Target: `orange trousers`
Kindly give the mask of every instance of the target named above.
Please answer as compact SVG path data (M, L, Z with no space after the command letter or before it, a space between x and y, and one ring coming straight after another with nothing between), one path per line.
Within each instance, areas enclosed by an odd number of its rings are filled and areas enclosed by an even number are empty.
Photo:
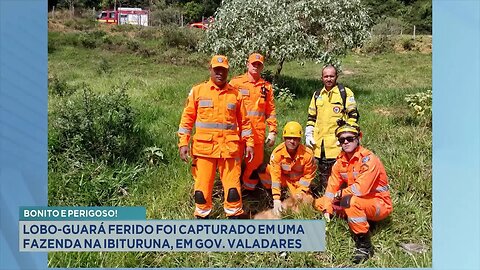
M224 210L227 216L235 216L243 214L240 179L241 167L241 163L240 158L211 158L194 156L192 166L192 174L195 181L194 187L195 209L194 216L205 217L209 215L212 210L212 193L217 167L218 169L224 192Z
M243 184L243 188L247 190L254 190L258 182L258 179L250 179L250 177L253 171L257 169L263 162L264 154L264 146L263 141L262 143L256 144L254 146L254 156L252 161L250 162L249 163L247 159L243 159L245 160L245 167L243 173L242 180ZM245 150L245 145L241 145L242 153L242 158Z
M344 215L346 216L349 227L355 234L366 233L368 232L369 228L368 220L375 221L379 221L384 219L390 215L392 211L392 207L385 203L382 199L377 197L369 198L362 198L354 196L353 195L350 201L350 205L348 208L344 208L337 205L334 206L334 213L340 216ZM322 211L326 209L322 204L325 202L320 199L318 199L316 206L318 210Z

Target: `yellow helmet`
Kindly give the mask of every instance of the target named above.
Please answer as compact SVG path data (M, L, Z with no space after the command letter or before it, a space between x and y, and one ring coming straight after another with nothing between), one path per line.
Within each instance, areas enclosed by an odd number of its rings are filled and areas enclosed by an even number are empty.
M335 131L336 138L337 136L338 138L340 134L344 132L350 132L355 134L358 135L360 134L360 127L356 122L350 121L349 121L338 127Z
M283 130L283 137L294 137L301 138L303 134L303 130L301 125L297 122L293 121L289 121L285 126Z

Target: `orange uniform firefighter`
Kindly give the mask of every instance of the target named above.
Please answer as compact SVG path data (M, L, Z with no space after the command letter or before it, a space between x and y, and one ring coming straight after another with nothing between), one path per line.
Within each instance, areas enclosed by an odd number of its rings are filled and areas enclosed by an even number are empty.
M241 193L240 176L241 171L240 140L245 141L246 147L245 153L248 158L253 159L253 135L250 122L246 115L242 97L237 89L227 83L228 70L229 66L227 58L221 55L215 55L210 62L210 80L195 86L190 91L187 103L184 109L178 131L180 156L182 160L187 161L189 156L189 143L194 125L196 131L193 137L192 150L192 173L195 181L194 188L194 199L196 205L194 215L198 218L208 218L212 208L212 191L217 167L219 172L224 191L224 210L228 218L237 218L243 214Z
M358 263L367 259L373 255L373 247L370 241L368 220L377 221L384 219L392 212L392 206L389 189L389 183L385 169L379 158L370 151L360 145L360 141L361 135L359 126L354 122L348 122L337 128L335 133L342 148L342 151L337 158L337 160L333 167L324 196L315 201L316 208L324 213L327 223L330 219L330 216L335 213L347 217L348 225L353 234L356 246L353 262Z
M254 53L249 56L247 64L247 72L240 76L233 78L230 82L231 85L238 87L243 97L248 116L252 123L255 146L255 155L252 161L246 160L242 178L243 186L244 191L250 191L254 190L258 182L256 177L251 177L253 172L263 163L264 153L264 140L270 148L274 145L277 132L277 123L275 110L274 97L272 85L261 77L261 73L264 67L264 57L258 53ZM269 129L268 136L265 136L266 126L268 125Z
M283 138L284 142L277 146L273 151L271 156L269 168L272 182L271 184L274 208L273 210L275 214L279 215L282 210L281 199L281 195L282 187L287 187L290 196L303 197L304 193L310 193L309 186L315 175L316 167L313 151L301 144L302 130L302 126L297 122L291 121L286 124L283 130Z

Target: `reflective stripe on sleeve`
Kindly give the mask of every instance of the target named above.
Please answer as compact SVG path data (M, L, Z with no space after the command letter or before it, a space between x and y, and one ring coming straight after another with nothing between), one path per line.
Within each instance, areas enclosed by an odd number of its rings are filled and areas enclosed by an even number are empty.
M351 189L354 194L354 195L358 196L362 195L361 194L356 185L356 183L354 183L353 185L352 183Z
M242 130L241 135L242 138L248 136L252 135L252 130L250 129L245 129L247 130Z
M330 192L325 192L324 196L331 199L334 199L334 194Z
M304 179L302 178L299 182L299 184L305 187L309 187L309 185L310 183Z
M272 183L271 179L261 179L261 181L263 184L272 185Z
M367 218L365 217L348 217L348 222L351 223L358 223L367 222Z
M380 186L376 188L376 191L379 192L384 192L389 190L389 186L387 185L385 186Z
M183 128L184 127L179 127L178 133L187 134L191 134L191 129Z
M247 116L262 116L266 114L264 112L252 111L247 111Z
M278 182L272 182L272 186L271 184L272 188L280 188L280 183Z

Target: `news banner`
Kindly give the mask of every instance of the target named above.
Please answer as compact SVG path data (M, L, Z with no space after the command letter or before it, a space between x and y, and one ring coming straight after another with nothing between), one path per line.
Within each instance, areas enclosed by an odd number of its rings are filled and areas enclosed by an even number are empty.
M146 211L144 207L21 207L19 225L19 250L27 252L63 251L250 251L289 251L293 252L316 251L325 251L325 224L323 220L146 220Z

